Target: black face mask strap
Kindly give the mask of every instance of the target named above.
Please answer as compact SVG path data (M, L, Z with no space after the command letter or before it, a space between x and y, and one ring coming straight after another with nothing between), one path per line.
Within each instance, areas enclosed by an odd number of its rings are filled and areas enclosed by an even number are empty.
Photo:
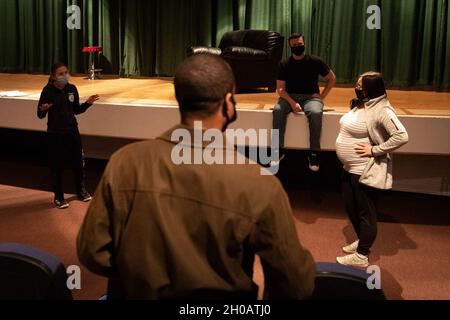
M222 107L222 111L224 116L227 120L228 121L229 119L227 111L227 106L226 99L224 99L224 102Z
M232 118L231 119L228 115L227 108L226 98L224 99L223 110L223 114L227 121L225 125L225 127L223 131L225 131L230 124L236 121L237 117L236 106L236 102L233 94L230 99L234 107L234 114Z
M233 94L231 97L231 103L232 101L234 108L236 106L236 102Z
M227 111L227 107L226 98L224 99L223 110L223 114L227 119L228 121L229 119L229 117ZM233 94L230 99L234 107L236 107L236 102Z

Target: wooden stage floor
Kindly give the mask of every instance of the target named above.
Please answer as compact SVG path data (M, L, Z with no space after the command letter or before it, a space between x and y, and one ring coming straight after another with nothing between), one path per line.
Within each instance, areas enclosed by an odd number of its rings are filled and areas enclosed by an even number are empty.
M102 80L92 81L87 80L80 76L73 76L71 82L76 85L81 97L86 97L93 94L100 94L102 102L120 104L165 105L176 106L172 78L149 78L135 79L106 77ZM399 115L436 116L450 116L450 93L441 93L429 91L408 91L390 90L388 94L391 102ZM42 75L16 74L4 74L0 75L0 91L21 91L29 94L28 99L38 99L41 91L48 81L48 76ZM264 93L255 93L237 94L238 109L270 110L277 101L276 93ZM354 96L354 90L350 88L335 88L325 101L326 110L340 112L347 112L349 102Z

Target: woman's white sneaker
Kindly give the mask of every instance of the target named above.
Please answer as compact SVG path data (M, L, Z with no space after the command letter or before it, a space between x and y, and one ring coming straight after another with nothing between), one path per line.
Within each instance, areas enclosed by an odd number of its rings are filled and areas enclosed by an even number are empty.
M342 248L343 252L350 254L358 252L357 251L357 249L359 244L359 240L357 240L351 244L346 246Z
M367 268L369 265L368 257L360 254L358 253L354 253L341 257L337 257L336 261L340 264L348 266L352 266L356 267Z

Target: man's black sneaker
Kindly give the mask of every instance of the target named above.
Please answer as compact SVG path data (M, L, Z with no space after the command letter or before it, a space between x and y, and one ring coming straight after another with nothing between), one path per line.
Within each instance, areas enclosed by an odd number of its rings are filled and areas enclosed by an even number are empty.
M92 196L84 189L77 194L79 200L83 202L88 202L92 200Z
M311 153L308 157L309 165L309 169L314 172L318 172L320 169L319 161L318 156L317 154L313 153Z
M69 205L66 200L62 199L55 199L54 202L55 206L59 209L66 209L70 206Z

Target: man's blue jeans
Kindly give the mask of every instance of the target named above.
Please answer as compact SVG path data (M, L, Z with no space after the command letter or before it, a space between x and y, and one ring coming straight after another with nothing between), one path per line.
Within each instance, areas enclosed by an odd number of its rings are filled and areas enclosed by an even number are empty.
M312 98L311 95L291 94L290 95L292 99L299 103L308 119L310 134L310 148L312 152L319 152L321 149L320 141L322 128L323 104L322 100L316 98ZM287 119L288 115L292 112L292 108L286 100L280 98L273 110L273 129L279 129L279 140L280 148L284 148L284 143Z

